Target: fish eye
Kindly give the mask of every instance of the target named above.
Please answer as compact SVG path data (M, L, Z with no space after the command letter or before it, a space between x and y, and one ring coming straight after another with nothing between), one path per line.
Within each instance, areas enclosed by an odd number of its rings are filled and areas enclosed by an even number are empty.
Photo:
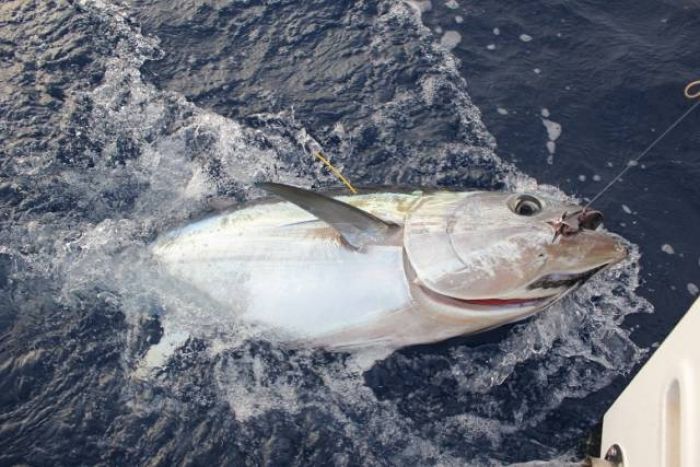
M530 216L534 215L538 213L542 210L542 203L538 199L533 196L529 195L519 195L514 201L511 205L511 209L515 214L523 216Z

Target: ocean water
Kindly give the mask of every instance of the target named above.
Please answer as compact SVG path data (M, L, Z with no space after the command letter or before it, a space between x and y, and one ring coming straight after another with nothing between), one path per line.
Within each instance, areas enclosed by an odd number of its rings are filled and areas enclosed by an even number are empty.
M690 304L700 282L698 113L690 116L637 168L595 205L606 214L606 227L628 240L631 259L597 276L571 296L533 319L483 335L405 349L375 362L352 355L282 348L236 322L224 311L181 290L151 262L147 246L160 232L193 219L222 199L238 203L261 196L253 183L270 180L322 188L339 184L310 154L322 149L354 184L540 190L559 197L589 198L689 105L680 91L700 70L696 38L700 8L691 2L608 3L456 1L86 1L7 1L0 6L0 465L504 465L538 461L557 466L581 459L594 443L601 415Z

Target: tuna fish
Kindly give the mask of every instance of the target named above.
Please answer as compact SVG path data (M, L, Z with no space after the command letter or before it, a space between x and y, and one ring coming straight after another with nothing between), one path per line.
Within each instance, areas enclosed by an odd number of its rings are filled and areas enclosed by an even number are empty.
M275 338L297 346L315 346L338 350L379 346L390 349L439 341L455 336L475 333L524 319L552 304L599 270L626 257L626 250L616 236L600 230L601 214L536 194L474 191L468 192L430 191L378 191L349 196L329 196L296 187L269 183L260 186L276 196L246 204L232 211L217 214L166 233L152 245L153 255L166 271L185 286L228 308L235 318L265 327Z

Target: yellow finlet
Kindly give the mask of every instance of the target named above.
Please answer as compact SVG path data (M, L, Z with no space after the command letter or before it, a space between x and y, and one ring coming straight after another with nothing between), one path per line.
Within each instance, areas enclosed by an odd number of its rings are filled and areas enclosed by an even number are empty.
M314 157L320 160L340 181L350 190L352 194L357 194L357 191L347 179L343 176L339 170L334 167L326 157L319 151L313 153Z

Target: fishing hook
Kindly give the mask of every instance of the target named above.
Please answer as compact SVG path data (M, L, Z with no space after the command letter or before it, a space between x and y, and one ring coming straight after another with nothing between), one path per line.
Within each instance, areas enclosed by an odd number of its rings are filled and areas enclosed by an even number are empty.
M574 227L566 221L569 216L565 210L560 218L556 220L550 220L545 222L554 228L554 236L552 240L552 244L556 241L559 236L566 236L574 234L580 230Z
M587 206L570 214L565 211L558 219L545 222L554 228L554 236L552 240L553 244L559 236L570 236L578 233L587 228L593 230L595 230L602 219L602 215L598 212L590 209ZM591 226L591 216L596 216L600 216L598 222ZM571 219L575 219L575 224L571 222Z

